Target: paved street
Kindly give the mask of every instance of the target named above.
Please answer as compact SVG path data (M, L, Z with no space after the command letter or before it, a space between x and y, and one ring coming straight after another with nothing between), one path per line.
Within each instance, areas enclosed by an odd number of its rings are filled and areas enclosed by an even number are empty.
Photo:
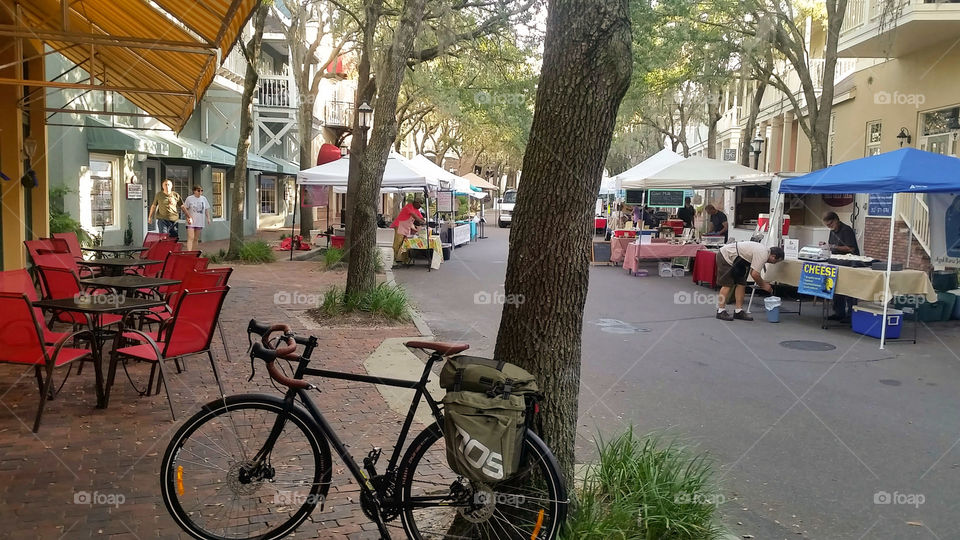
M783 315L778 326L765 321L758 301L753 323L714 320L714 308L703 304L711 290L693 285L689 278L630 277L617 267L592 267L584 330L579 457L586 462L594 456L594 437L614 434L633 424L640 431L676 436L711 454L718 463L723 519L733 533L759 539L800 538L835 539L960 539L960 527L954 518L960 498L960 384L960 333L955 323L943 323L920 329L921 344L897 343L879 351L878 342L843 329L820 330L817 305L804 304L804 316ZM423 266L396 270L396 280L405 284L439 339L468 341L481 355L492 351L498 325L506 264L508 230L487 228L488 238L458 249L439 271L427 272ZM782 340L812 340L830 345L832 350L807 352L783 347Z

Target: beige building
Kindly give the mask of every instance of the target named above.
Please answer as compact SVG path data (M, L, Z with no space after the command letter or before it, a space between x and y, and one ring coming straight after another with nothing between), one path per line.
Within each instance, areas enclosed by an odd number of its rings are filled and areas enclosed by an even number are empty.
M960 122L960 4L908 0L896 14L884 11L880 0L850 0L840 37L828 157L831 164L910 146L942 154L957 156ZM866 254L886 259L887 218L868 216L867 196L841 197L810 195L783 199L784 209L791 217L791 237L799 237L802 244L818 240L828 234L819 219L823 212L834 209L844 221L852 222ZM764 141L758 162L750 155L750 165L767 172L804 173L810 170L810 144L796 121L796 114L787 96L772 88L767 88L758 117L758 135ZM901 196L898 200L899 241L895 251L895 260L917 268L929 267L929 222L925 195ZM746 188L708 193L707 200L724 205L735 227L734 237L749 236L757 213L778 200L767 191ZM724 117L718 126L717 158L739 161L739 144L752 93L743 88L728 93L724 102ZM806 23L815 82L822 80L823 33L818 23ZM780 71L804 107L799 81L787 64ZM704 139L691 146L692 154L706 154L704 128L692 135Z

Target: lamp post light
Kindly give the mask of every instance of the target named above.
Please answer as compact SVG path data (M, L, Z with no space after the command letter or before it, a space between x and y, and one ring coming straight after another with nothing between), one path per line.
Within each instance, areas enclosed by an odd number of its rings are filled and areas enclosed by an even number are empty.
M755 169L759 171L759 163L760 155L762 151L762 147L764 143L764 139L760 136L759 131L756 136L751 142L751 146L752 152L755 157Z
M363 102L358 108L357 111L359 115L359 126L365 131L369 128L372 119L373 109L367 102Z
M912 137L906 127L902 127L896 137L898 139L900 147L903 147L905 142L907 145L911 144Z

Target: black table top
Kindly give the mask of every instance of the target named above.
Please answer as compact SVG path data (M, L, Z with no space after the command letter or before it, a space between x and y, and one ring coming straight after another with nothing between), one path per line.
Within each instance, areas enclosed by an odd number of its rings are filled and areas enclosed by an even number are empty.
M85 251L88 251L102 253L114 253L135 252L139 252L148 249L142 246L112 245L107 245L105 246L99 246L87 247L81 248Z
M33 301L32 305L39 308L60 310L94 314L103 313L122 313L138 309L147 309L166 305L162 299L142 298L136 298L114 295L81 295L76 297Z
M181 284L181 281L177 280L163 278L147 277L130 274L118 276L106 276L84 279L79 280L82 285L108 288L124 290L134 290L142 288L151 288Z
M147 266L154 264L160 264L164 261L133 258L96 258L98 259L76 261L79 264L89 266L102 266L125 267Z

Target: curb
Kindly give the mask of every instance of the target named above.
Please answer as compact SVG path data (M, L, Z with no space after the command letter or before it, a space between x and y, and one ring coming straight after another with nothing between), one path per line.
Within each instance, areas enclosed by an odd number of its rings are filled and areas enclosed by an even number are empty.
M408 306L407 313L421 337L434 337L434 334L420 313L412 306ZM387 283L396 285L397 283L391 268L384 268Z

